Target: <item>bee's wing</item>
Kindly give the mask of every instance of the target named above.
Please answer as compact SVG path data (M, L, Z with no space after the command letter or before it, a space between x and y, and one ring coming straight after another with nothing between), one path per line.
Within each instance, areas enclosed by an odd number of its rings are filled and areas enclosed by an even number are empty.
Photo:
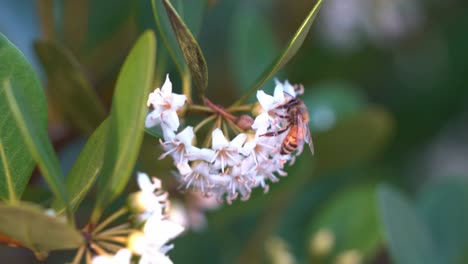
M314 154L314 147L312 138L310 130L307 123L304 123L305 138L305 142L308 143L310 150L312 154L313 156Z

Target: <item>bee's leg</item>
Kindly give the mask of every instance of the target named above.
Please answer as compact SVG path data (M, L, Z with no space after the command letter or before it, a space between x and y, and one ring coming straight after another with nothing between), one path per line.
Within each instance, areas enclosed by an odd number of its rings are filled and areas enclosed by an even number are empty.
M285 128L285 129L273 132L269 132L261 135L259 136L265 136L270 137L277 136L285 132L289 129L289 126Z
M297 84L293 85L295 91L297 95L302 95L304 92L304 86L301 84Z
M288 109L299 104L300 103L299 99L295 98L294 98L290 100L284 104L277 107L279 109Z
M277 116L284 119L288 119L291 117L288 115L284 115L276 114L276 116Z

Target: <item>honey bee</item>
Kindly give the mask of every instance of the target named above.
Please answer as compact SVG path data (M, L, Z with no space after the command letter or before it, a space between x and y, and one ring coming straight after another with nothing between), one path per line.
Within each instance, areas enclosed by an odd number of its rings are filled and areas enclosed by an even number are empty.
M284 129L278 131L265 133L261 136L266 136L270 137L279 135L289 130L289 131L282 143L280 154L290 154L298 149L298 153L302 152L302 148L305 142L308 144L312 154L314 154L314 148L310 130L308 126L309 116L307 108L303 101L297 98L287 94L290 99L283 104L277 107L279 109L283 109L286 111L286 115L277 115L281 118L285 118L288 124ZM303 85L297 86L296 84L295 89L298 95L303 93Z

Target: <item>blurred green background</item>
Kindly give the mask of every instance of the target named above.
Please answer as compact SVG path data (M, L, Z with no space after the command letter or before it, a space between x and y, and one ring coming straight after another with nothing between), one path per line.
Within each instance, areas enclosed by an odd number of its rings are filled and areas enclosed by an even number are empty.
M205 228L193 229L175 241L175 249L169 253L175 263L329 263L346 264L371 263L468 263L468 84L466 64L468 60L468 3L461 0L439 1L423 0L325 0L311 31L297 55L276 77L303 84L306 89L303 99L309 108L316 155L305 153L287 170L290 175L271 185L268 195L257 189L250 200L205 211L204 205L193 201L193 197L177 192L169 160L157 161L160 151L157 139L145 136L137 168L161 178L173 197L198 219L206 217ZM108 111L115 80L123 60L139 34L149 28L156 30L150 0L0 0L0 31L26 55L44 81L49 101L49 131L65 171L69 170L86 139ZM316 2L305 0L179 0L175 6L199 41L208 63L210 77L207 95L213 102L228 105L241 95L286 44ZM62 79L52 79L57 68L79 74L97 92L104 107L103 114L84 126L61 111L66 101L56 89L80 89ZM176 91L182 82L159 37L155 87L159 87L163 76L169 71ZM16 263L36 263L33 254L25 250L0 247L0 259ZM37 171L25 195L35 200L49 196ZM57 42L59 53L41 49L38 40ZM46 263L62 263L69 252L53 253ZM90 212L92 197L79 209L84 222ZM61 52L73 59L71 67L61 56ZM274 87L271 80L264 88L271 93Z

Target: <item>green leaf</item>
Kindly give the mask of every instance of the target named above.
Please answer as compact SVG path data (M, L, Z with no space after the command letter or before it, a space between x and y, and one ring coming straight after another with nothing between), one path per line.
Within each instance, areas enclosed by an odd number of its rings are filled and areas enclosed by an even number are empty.
M466 250L468 246L468 181L463 178L449 178L447 179L433 181L425 186L419 196L417 205L432 233L437 250L437 254L440 258L440 263L467 263L461 260L466 257Z
M7 115L12 115L20 133L14 136L21 136L28 148L33 158L37 163L45 179L55 196L67 205L67 209L69 204L58 159L54 152L52 145L48 137L46 126L43 122L45 113L45 99L40 87L37 83L37 77L30 69L20 73L22 77L27 76L33 79L32 83L26 82L15 76L6 76L1 80L2 94L7 106ZM12 63L20 63L20 67L25 61L20 52L13 47L6 39L1 36L1 48L7 53L13 53L11 58L16 61ZM73 215L71 211L67 210L67 214L70 221L73 221ZM30 102L38 101L31 106Z
M0 33L0 130L0 200L6 200L13 201L20 198L30 178L34 166L34 162L26 143L20 135L20 128L8 106L7 97L4 89L6 80L12 80L18 84L18 89L23 89L24 99L27 104L34 114L35 121L41 129L45 129L47 125L47 112L45 98L39 81L31 66L20 51L2 35Z
M383 227L385 240L386 240L390 253L395 263L403 264L426 263L424 264L438 263L438 255L435 255L438 251L435 246L434 241L426 225L413 207L411 203L396 190L392 187L387 185L381 185L378 190L379 212Z
M163 42L179 73L182 77L186 74L187 70L181 50L176 48L178 46L177 39L175 35L174 31L172 31L172 27L168 17L164 10L164 6L162 1L158 0L152 0L152 4L153 14L159 33Z
M277 42L273 31L265 16L249 2L248 4L240 4L233 14L231 22L230 59L234 76L241 93L247 92L249 87L255 80L261 72L260 71L268 66L273 60L278 51Z
M381 237L378 221L378 217L376 202L376 188L372 185L365 185L346 190L338 194L329 202L325 204L318 215L314 215L311 224L309 225L310 237L314 236L319 230L328 230L333 234L335 243L333 249L333 255L337 255L347 250L356 250L366 258L374 256L380 245Z
M241 97L235 104L236 105L242 104L244 102L260 88L262 87L264 83L270 79L273 75L289 62L289 61L297 52L303 43L307 35L323 1L322 0L318 0L314 6L289 42L285 49L281 53L273 62L269 67L265 69L254 85L250 88L248 92Z
M106 148L106 144L109 143L107 139L109 131L109 121L105 120L96 130L91 136L84 147L69 173L66 179L67 192L70 198L70 206L75 212L81 202L93 185L98 176L102 174L104 162L104 155ZM61 201L56 199L52 204L52 208L59 213L65 209L65 205Z
M389 113L377 107L372 107L351 117L333 124L331 129L323 132L312 133L316 155L314 156L319 170L325 170L347 166L353 163L365 161L369 160L376 156L388 143L393 130L393 120Z
M105 109L95 92L87 80L78 63L71 53L57 43L46 41L39 41L35 43L35 48L39 58L47 74L48 89L52 102L63 115L75 126L87 134L91 134L102 121L105 117Z
M45 209L37 205L30 203L22 202L9 205L0 205L0 233L8 236L22 243L23 245L37 253L42 253L54 250L58 250L78 248L84 243L83 238L80 232L67 223L64 218L51 216L47 214Z
M208 68L202 52L196 40L175 9L168 0L163 0L163 3L175 34L181 51L193 79L194 85L201 97L203 97L208 84Z
M122 192L130 177L138 155L144 132L144 124L145 116L147 112L146 101L151 88L155 61L156 40L153 31L146 31L137 41L127 58L122 68L117 81L111 109L109 134L106 143L104 166L99 182L99 195L97 199L95 210L93 213L92 220L97 221L104 209Z

